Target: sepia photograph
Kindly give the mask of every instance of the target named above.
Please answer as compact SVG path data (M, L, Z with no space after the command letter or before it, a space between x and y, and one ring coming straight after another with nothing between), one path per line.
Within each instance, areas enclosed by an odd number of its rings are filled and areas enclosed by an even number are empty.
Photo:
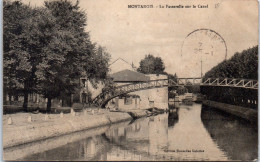
M2 25L3 32L2 79L2 152L4 161L258 161L258 83L259 5L257 0L126 0L2 0Z

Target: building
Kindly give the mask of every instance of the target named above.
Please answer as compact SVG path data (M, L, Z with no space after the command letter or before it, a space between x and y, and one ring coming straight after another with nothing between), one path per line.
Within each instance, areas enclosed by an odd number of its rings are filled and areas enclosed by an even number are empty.
M129 109L147 109L153 107L155 107L163 109L168 109L168 88L166 87L161 87L163 88L150 89L133 92L132 92L128 94L117 97L108 102L107 106L106 107L126 110ZM131 64L126 61L121 59L117 59L117 60L113 62L110 66L112 66L110 73L110 76L116 84L118 86L127 84L131 84L150 81L150 80L167 79L167 75L157 74L143 74L136 71L136 69L133 64ZM115 71L112 70L115 69Z
M133 63L131 64L129 63L125 60L121 58L118 58L109 65L109 70L110 68L109 74L111 74L124 70L128 69L129 70L135 71L137 70Z
M134 83L146 82L150 80L151 79L147 76L143 74L130 70L126 69L121 71L120 71L110 75L110 76L116 84L118 86ZM131 93L117 97L110 101L107 106L110 107L120 108L125 109L140 109L142 104L141 99L139 94L135 92L133 92Z
M162 88L150 89L133 92L128 94L122 95L111 100L106 106L107 107L119 109L147 109L153 107L164 109L168 109L168 90L167 86ZM86 104L90 103L95 97L102 93L102 89L106 86L101 81L94 84L90 83L89 79L83 74L78 80L78 86L74 94L63 94L58 98L52 100L52 107L69 107L77 105L77 107L81 107ZM109 75L117 86L136 83L145 82L152 80L163 79L167 79L167 75L146 74L138 73L135 66L120 58L111 63L109 67L110 68ZM28 107L34 107L47 108L47 100L44 96L34 93L29 95L29 100ZM17 105L21 106L23 102L23 96L13 96L6 94L4 96L4 104L9 105Z

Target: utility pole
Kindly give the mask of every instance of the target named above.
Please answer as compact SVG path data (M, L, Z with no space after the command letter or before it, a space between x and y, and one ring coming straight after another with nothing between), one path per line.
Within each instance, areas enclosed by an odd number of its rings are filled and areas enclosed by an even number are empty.
M201 79L203 75L202 70L202 58L201 61Z

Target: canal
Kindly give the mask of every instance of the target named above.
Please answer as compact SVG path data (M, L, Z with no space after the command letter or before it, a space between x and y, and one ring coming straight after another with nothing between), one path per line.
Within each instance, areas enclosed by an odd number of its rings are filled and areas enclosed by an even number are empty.
M257 159L257 150L258 141L257 128L249 123L234 117L203 106L195 103L192 105L181 105L172 113L167 113L154 116L117 124L83 132L79 132L68 135L21 146L4 150L4 156L7 158L11 156L18 160L29 161L39 160L43 161L50 160L77 160L81 161L92 160L167 160L252 160Z

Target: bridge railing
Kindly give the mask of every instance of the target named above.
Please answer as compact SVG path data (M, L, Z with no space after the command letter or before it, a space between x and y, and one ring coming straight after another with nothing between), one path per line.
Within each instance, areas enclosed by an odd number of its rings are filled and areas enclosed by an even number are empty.
M183 86L192 86L196 85L201 86L221 86L238 87L254 89L258 89L258 81L256 80L244 79L224 78L208 78L204 80L205 79L199 78L179 78L175 79L166 79L152 80L145 82L141 82L130 84L121 85L101 93L101 94L96 97L93 101L93 102L98 104L99 106L111 99L120 95L132 92L137 91L154 88L164 87Z
M256 80L244 79L228 78L207 78L202 84L202 85L207 86L207 85L210 86L223 86L236 87L247 88L254 89L258 89L258 81Z
M170 79L169 78L169 83L172 83L168 86L185 86L200 85L202 81L202 79L200 78L178 78L174 80Z
M99 102L99 100L101 100L105 101L112 98L113 97L118 96L123 94L132 92L137 91L154 88L157 87L167 87L168 85L168 79L161 79L157 80L153 80L146 82L142 82L130 84L127 84L115 87L114 89L108 90L102 93L96 97L93 101L94 102Z

